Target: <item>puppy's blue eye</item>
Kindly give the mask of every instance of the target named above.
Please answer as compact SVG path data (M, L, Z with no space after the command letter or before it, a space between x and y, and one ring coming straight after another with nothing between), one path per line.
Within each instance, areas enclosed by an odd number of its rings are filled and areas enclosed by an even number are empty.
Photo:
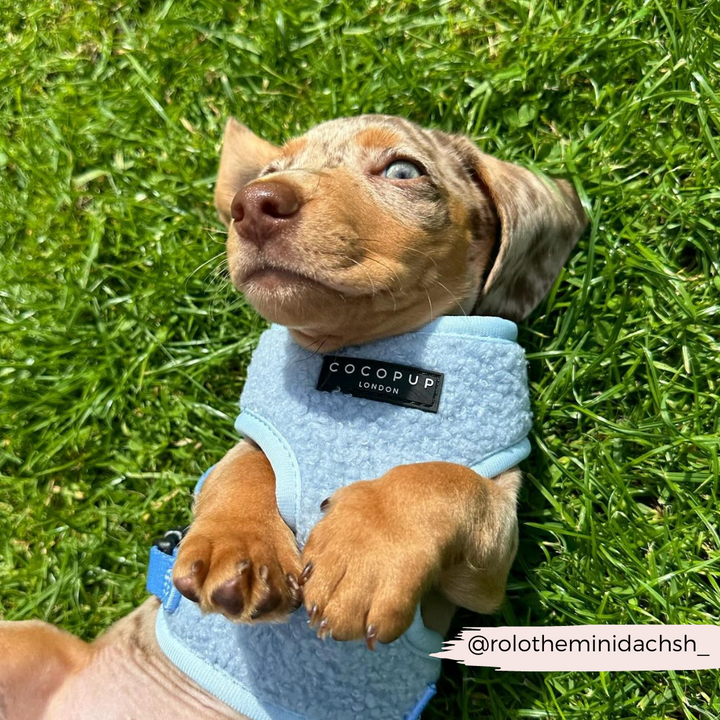
M397 160L389 164L384 170L382 174L389 179L398 180L409 180L417 178L424 174L422 170L412 162L405 160Z

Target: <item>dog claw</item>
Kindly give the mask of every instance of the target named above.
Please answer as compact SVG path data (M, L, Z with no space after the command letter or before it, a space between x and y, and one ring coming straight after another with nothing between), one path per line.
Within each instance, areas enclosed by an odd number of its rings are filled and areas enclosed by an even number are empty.
M302 572L299 578L299 584L304 585L307 580L308 580L312 573L313 567L312 562L308 562Z
M327 618L323 618L318 627L317 635L319 638L324 640L331 632L329 629L329 623Z
M291 611L295 610L302 604L303 598L303 592L294 574L290 573L286 577L287 584L290 589L291 599L290 607Z
M369 650L374 651L376 646L377 636L378 635L377 628L373 625L367 626L366 635L366 644Z
M310 611L310 619L309 621L312 628L315 624L319 614L319 610L318 605L314 603Z
M301 589L297 579L294 574L290 573L286 575L286 581L292 592L295 594L299 593Z
M330 498L325 498L320 505L320 508L321 512L325 512L328 508L330 503Z

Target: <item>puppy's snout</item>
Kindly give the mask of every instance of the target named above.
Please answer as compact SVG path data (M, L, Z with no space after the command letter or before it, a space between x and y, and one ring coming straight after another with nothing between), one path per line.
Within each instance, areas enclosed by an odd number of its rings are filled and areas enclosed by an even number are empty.
M238 233L260 247L280 231L295 221L301 206L301 201L295 191L289 184L273 181L265 181L247 185L236 194L231 204L231 214Z

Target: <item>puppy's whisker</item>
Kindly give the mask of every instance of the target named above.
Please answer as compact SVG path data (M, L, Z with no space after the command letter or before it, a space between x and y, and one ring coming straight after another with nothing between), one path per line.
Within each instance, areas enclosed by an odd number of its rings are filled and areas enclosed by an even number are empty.
M413 252L423 256L429 260L432 265L436 268L438 267L437 263L433 257L427 252L399 242L395 239L394 244L401 249L408 252ZM367 244L367 243L371 242L370 240L363 238L358 238L359 241Z
M310 357L314 357L321 352L321 351L327 340L328 339L324 337L318 341L317 344L317 348L313 350L313 351Z
M190 274L187 279L189 280L203 268L217 260L225 255L225 251L223 251L210 258L201 264L194 270Z
M398 290L402 288L402 281L395 271L386 263L381 261L368 255L367 259L375 262L386 268L394 277L397 283ZM397 299L391 287L384 288L390 295L393 301L393 312L397 312ZM373 252L368 250L367 252Z
M361 263L346 255L341 257L351 262L363 270L366 274L370 283L372 290L372 296L374 297L377 293L376 287L371 275L367 269Z
M428 301L430 309L430 321L431 321L435 319L433 306L431 298L428 289L426 288L428 287L423 284L423 288L425 291Z
M329 251L320 251L320 254L330 256L353 264L361 268L367 276L372 288L372 297L377 296L379 293L371 274L367 268L360 262L351 257L345 253ZM395 277L399 287L401 283L400 277L397 274L390 266L378 259L366 256L368 260L371 260L385 267ZM381 287L379 291L389 293L393 299L395 311L397 308L397 300L391 287ZM347 299L342 294L343 302L347 302ZM364 252L373 252L367 250Z
M226 273L229 268L229 261L226 256L209 272L209 277L212 277L220 275L223 273Z
M226 259L215 268L209 274L207 279L216 283L224 283L229 281L229 265Z
M227 272L229 268L229 264L227 260L224 260L211 271L210 276L217 276Z
M401 287L402 283L401 279L392 267L388 264L379 259L367 255L367 259L371 260L383 266L393 275L397 282L398 287ZM367 253L377 254L370 250L366 250Z
M458 299L444 284L437 280L433 280L432 282L438 285L444 289L457 305L461 310L463 315L467 316L467 313L461 303Z
M399 244L402 249L409 252L414 252L421 255L425 257L430 261L434 268L438 267L437 263L431 255L425 251L405 245Z

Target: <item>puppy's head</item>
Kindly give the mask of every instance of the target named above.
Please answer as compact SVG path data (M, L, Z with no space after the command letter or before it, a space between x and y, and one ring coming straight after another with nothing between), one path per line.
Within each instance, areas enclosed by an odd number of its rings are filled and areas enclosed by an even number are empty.
M279 148L263 140L232 118L227 122L215 198L220 216L228 226L228 261L232 281L265 318L287 326L300 343L325 351L415 329L444 314L476 313L521 320L540 302L559 272L586 223L582 207L569 183L545 181L527 170L483 154L466 138L424 129L397 117L369 115L326 122Z

